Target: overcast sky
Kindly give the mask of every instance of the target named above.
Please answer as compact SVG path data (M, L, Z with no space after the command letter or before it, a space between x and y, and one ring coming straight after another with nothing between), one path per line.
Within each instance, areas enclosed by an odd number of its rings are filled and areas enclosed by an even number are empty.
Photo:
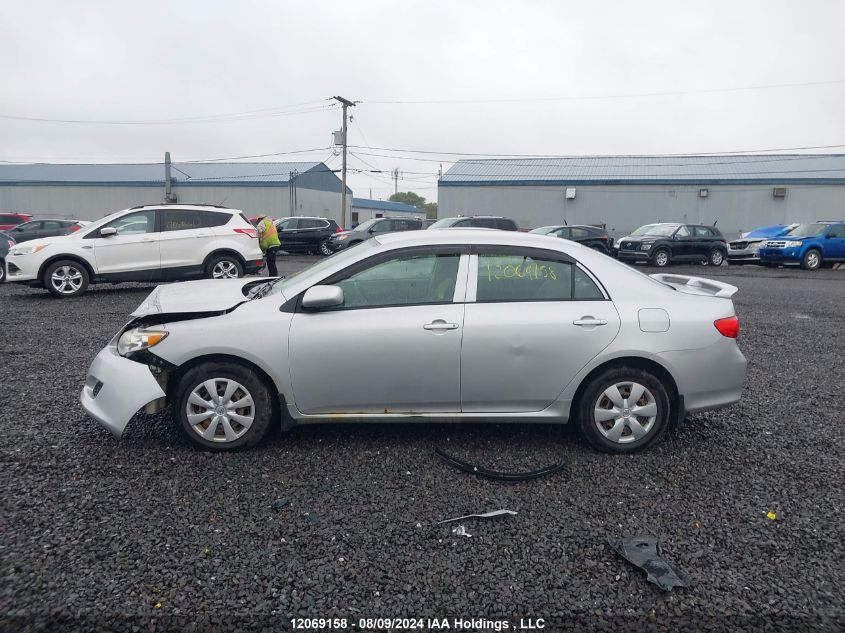
M473 154L660 154L845 145L845 3L837 0L685 2L444 1L180 1L47 1L0 2L0 112L2 116L89 121L146 121L140 124L66 123L0 118L0 160L28 162L156 162L169 150L174 161L315 150L266 160L321 160L336 168L341 162L331 152L331 132L340 127L341 111L328 99L337 94L358 102L349 131L350 169L404 171L398 187L436 200L436 173L441 162L445 171L461 152ZM348 178L357 197L387 198L394 189L388 173L360 172ZM223 120L218 114L251 113ZM174 123L151 123L171 119L195 119Z

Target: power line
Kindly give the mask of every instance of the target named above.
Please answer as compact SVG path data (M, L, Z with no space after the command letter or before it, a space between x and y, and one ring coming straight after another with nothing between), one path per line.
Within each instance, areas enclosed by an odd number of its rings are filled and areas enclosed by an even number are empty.
M337 106L328 99L263 109L221 114L163 119L121 120L69 119L24 116L9 114L0 114L1 119L36 122L108 125L162 125L192 123L208 123L247 120L311 113L329 110Z
M638 93L629 93L594 95L581 95L538 97L479 99L391 100L362 100L362 103L385 105L435 105L458 104L483 104L562 101L598 100L638 98L736 92L788 88L833 85L845 83L845 79L823 81L756 85L752 86L715 88L679 91L669 91Z

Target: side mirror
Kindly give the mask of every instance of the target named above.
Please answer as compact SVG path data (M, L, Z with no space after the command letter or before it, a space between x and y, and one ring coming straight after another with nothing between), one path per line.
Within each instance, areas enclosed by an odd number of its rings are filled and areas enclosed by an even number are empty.
M100 237L108 237L112 236L117 235L117 229L113 227L105 227L100 229L99 233Z
M338 306L343 304L344 300L343 290L339 286L333 285L317 285L311 287L304 293L301 304L303 309L315 309Z

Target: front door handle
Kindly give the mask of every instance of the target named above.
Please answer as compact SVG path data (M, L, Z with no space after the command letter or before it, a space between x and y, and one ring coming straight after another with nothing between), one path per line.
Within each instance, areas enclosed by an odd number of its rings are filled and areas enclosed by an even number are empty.
M457 329L460 326L456 323L448 323L443 320L439 319L430 323L423 325L423 328L427 330L440 331Z
M585 316L572 322L577 326L602 326L608 324L607 320L603 319L597 319L593 317L589 316Z

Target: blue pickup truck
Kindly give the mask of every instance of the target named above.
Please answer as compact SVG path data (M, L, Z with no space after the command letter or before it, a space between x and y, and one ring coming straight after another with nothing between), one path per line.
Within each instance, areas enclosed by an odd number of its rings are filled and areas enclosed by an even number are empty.
M807 270L816 270L824 263L841 262L845 261L845 220L841 221L823 221L807 224L800 224L781 237L764 240L759 252L760 262L768 266L795 264Z

